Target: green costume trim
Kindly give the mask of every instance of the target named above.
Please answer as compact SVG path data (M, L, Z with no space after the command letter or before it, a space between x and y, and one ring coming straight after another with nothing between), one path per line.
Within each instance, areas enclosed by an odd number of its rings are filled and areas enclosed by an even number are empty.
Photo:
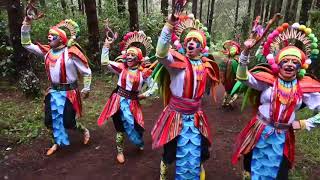
M118 154L123 154L124 146L124 133L122 132L117 132L116 135L116 142L117 150Z

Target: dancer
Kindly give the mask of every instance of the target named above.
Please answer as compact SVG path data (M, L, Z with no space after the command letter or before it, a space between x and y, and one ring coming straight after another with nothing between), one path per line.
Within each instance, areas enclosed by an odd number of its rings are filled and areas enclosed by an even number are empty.
M320 123L319 114L304 120L296 120L295 112L300 108L303 102L310 109L320 111L320 82L305 74L308 67L312 61L316 60L319 52L317 45L317 39L311 31L311 29L297 23L291 25L284 23L269 34L267 39L263 46L262 53L267 60L270 66L256 66L249 72L247 67L249 53L255 41L252 37L245 42L245 48L240 57L240 63L237 70L237 79L248 85L251 89L251 93L248 97L257 100L257 107L256 114L239 135L236 144L236 150L233 156L232 162L236 163L240 156L244 155L244 177L255 180L258 179L279 179L283 180L288 179L288 170L292 167L294 162L295 142L294 129L305 129L309 130ZM256 90L255 93L252 89Z
M86 98L89 94L91 81L91 71L86 57L81 50L79 45L75 41L79 31L78 25L73 21L69 19L62 21L58 24L50 28L48 38L49 45L43 45L39 43L35 44L31 43L30 35L32 20L33 20L32 16L26 16L21 27L21 43L27 50L43 58L47 75L50 82L50 88L47 90L45 98L45 123L46 127L52 130L54 142L53 146L47 151L47 155L51 155L60 147L65 146L70 144L69 138L66 129L74 129L80 132L84 135L83 143L88 144L90 136L88 128L86 128L78 121L76 119L81 117L82 108L80 95ZM78 72L83 76L83 82L84 86L80 93L78 89ZM69 30L71 34L71 38L69 40L65 31L60 28L64 27Z
M230 95L233 88L236 82L236 72L238 64L238 57L237 57L240 53L240 46L237 42L228 40L223 45L224 51L222 51L227 57L220 65L220 71L222 75L220 75L221 79L221 83L222 83L225 89L225 91L223 99L222 107L227 108L232 108L234 103L238 97L237 93Z
M206 117L201 109L201 100L205 91L206 83L212 81L212 90L219 80L219 72L217 64L213 61L205 57L208 53L207 40L209 43L209 34L204 26L199 21L194 19L193 15L180 15L181 10L170 16L167 22L163 28L157 44L156 55L163 66L155 79L159 79L159 87L164 99L166 105L163 111L152 130L153 148L157 148L164 147L164 151L160 165L160 179L163 180L167 179L167 171L168 165L176 160L176 174L175 179L199 179L201 170L201 178L204 179L204 170L202 163L209 158L209 147L211 144L211 137L209 125ZM175 50L170 48L170 41L174 42ZM181 39L183 46L179 43Z
M117 156L116 158L119 163L125 163L124 148L124 135L126 134L131 142L137 146L142 151L144 147L143 135L144 129L144 121L139 100L151 96L157 89L157 85L153 83L151 76L152 72L151 68L147 68L147 56L150 52L152 48L151 42L151 38L146 36L143 31L130 32L125 35L122 42L120 43L120 47L123 53L122 57L120 57L118 62L112 61L109 60L109 52L110 46L116 38L112 32L113 37L107 36L102 50L101 63L104 67L106 65L109 70L119 75L117 87L112 93L105 106L98 120L98 125L101 126L108 118L112 117L115 129L116 129L116 137L115 135L117 150ZM151 88L147 91L139 95L142 87L146 82Z

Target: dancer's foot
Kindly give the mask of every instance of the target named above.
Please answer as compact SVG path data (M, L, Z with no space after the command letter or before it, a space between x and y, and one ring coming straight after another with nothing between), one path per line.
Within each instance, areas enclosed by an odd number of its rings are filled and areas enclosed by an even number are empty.
M117 156L117 161L121 164L123 164L125 162L125 158L123 154L124 153L118 153Z
M139 149L141 151L145 150L144 149L144 146L140 146Z
M46 155L48 156L52 155L56 150L57 152L58 147L58 146L59 145L55 144L47 151Z
M88 129L85 129L84 133L84 137L83 144L85 144L85 145L89 143L90 137L90 133Z

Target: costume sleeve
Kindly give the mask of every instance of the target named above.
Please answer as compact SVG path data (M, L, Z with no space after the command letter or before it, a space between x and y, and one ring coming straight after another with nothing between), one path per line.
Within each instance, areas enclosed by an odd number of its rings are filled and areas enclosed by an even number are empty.
M74 63L77 68L77 69L83 77L83 81L84 87L82 90L83 91L90 91L91 81L92 77L92 73L90 67L82 62L80 59L74 56L72 58Z
M317 112L317 114L305 120L300 120L301 129L304 129L311 130L311 128L318 126L319 126L320 122L320 93L318 92L314 93L304 93L303 96L303 101L307 106L310 109L316 112Z
M155 94L155 93L158 89L158 84L154 81L152 77L150 76L151 77L147 78L145 82L147 83L148 89L148 90L141 94L144 95L142 96L149 97Z
M161 63L167 66L171 63L173 62L173 58L169 51L173 27L171 24L167 23L166 23L162 30L159 38L157 44L156 51L156 55Z
M30 37L31 25L22 25L21 30L21 43L24 48L25 48L30 52L37 55L37 56L44 57L44 53L41 50L38 45L33 44Z
M239 58L240 62L237 69L236 75L237 79L241 81L250 87L259 91L262 91L268 88L269 87L268 84L258 80L253 76L252 76L248 70L249 56L245 56L242 52Z
M117 74L120 74L122 71L124 67L123 63L120 63L112 61L109 60L109 49L108 47L104 47L102 48L101 59L101 65L107 66L108 69L113 72Z

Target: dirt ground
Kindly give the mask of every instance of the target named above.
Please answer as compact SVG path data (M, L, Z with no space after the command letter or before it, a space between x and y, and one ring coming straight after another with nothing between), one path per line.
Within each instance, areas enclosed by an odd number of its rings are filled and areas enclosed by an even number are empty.
M20 145L13 149L4 159L0 161L0 179L33 180L46 180L57 179L62 180L66 179L71 180L85 180L89 179L94 180L98 179L127 180L154 180L159 179L159 165L162 149L154 150L151 149L151 137L150 133L155 121L162 110L162 104L160 100L154 100L150 106L144 106L143 110L145 118L145 125L146 131L144 137L146 143L144 152L139 152L136 147L129 143L126 143L125 151L126 163L122 165L118 164L115 159L116 152L114 136L115 131L111 120L102 128L96 127L91 129L91 140L89 145L82 145L82 136L75 132L70 131L71 145L60 150L48 158L45 153L51 142L49 138L39 138L26 145ZM241 179L241 162L236 166L232 166L231 161L231 155L235 138L237 134L244 126L248 120L249 113L240 113L240 100L237 104L238 107L231 111L227 111L220 108L220 104L223 93L222 87L219 87L217 94L218 103L212 104L210 97L206 97L203 102L203 108L207 115L211 124L214 139L211 154L211 158L205 163L206 175L206 179L225 180L230 180ZM170 168L169 179L174 179L174 164ZM98 108L97 111L102 111Z

